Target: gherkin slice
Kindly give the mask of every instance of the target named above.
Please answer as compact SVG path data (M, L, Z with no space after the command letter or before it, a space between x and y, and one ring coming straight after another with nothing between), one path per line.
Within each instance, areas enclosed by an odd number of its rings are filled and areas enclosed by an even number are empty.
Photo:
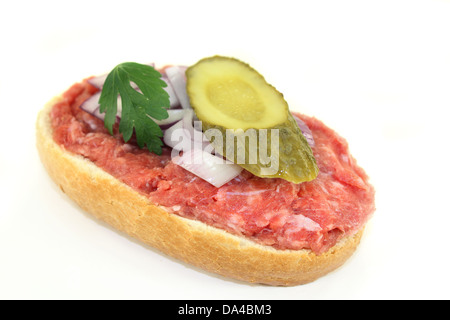
M292 115L282 94L265 81L264 77L248 65L234 58L215 56L203 59L186 70L187 83L187 91L192 106L197 116L202 122L202 128L217 152L257 176L267 178L281 178L296 183L314 180L319 172L311 149Z

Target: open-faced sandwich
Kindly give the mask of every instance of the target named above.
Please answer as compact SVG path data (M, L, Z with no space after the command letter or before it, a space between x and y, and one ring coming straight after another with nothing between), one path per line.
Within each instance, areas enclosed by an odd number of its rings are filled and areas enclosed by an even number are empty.
M308 283L341 266L352 254L358 245L365 225L374 211L374 189L368 182L368 177L350 154L346 141L316 118L291 112L283 96L250 66L234 58L216 56L203 59L190 67L168 66L158 69L153 66L128 62L118 65L107 75L85 79L48 103L37 118L37 145L41 159L49 174L59 187L83 209L116 228L169 255L208 271L243 281L273 285L292 285Z

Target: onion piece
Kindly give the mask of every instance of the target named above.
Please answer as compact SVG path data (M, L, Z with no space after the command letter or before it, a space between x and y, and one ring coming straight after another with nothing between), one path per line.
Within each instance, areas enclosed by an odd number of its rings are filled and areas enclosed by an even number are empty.
M218 188L227 183L239 175L243 168L229 161L199 149L192 149L187 151L186 151L180 156L175 157L171 160L176 164L180 166Z
M160 125L158 126L169 125L174 124L182 119L185 114L185 110L181 109L175 109L173 110L169 109L167 111L169 115L168 118L160 120L155 120L157 119L152 118L156 124Z
M99 100L101 93L102 92L98 92L96 93L86 100L80 105L80 108L89 113L92 113L95 109L99 107Z
M308 143L311 147L315 147L315 142L311 131L309 128L298 116L294 115L293 115L302 133L306 139Z
M185 115L183 118L183 128L187 130L191 136L192 137L194 136L195 130L192 124L194 117L194 111L191 109L185 109Z
M164 131L163 142L168 146L176 150L182 151L186 151L192 149L208 150L213 153L214 149L211 144L202 131L197 130L193 127L192 122L194 118L194 114L193 110L189 109L183 109L181 110L168 110L168 112L179 111L184 111L184 115L182 119Z
M161 79L166 82L167 86L168 87L162 88L168 93L170 102L170 108L174 108L181 105L180 104L180 103L174 90L172 85L169 80L166 76L163 76Z
M105 113L100 113L100 108L99 101L101 93L101 91L99 91L83 102L80 106L81 109L94 116L95 116L101 120L104 121L105 115Z
M215 150L214 149L209 140L203 133L201 128L194 128L193 123L195 115L193 109L186 109L187 114L183 119L183 126L186 131L189 132L193 146L196 149L207 150L207 147L211 152Z
M97 88L102 89L103 86L106 79L108 75L109 74L105 74L103 75L91 78L87 80L90 84Z
M186 74L185 76L186 71L188 68L187 66L179 65L178 67L180 72L181 72L185 81L186 81Z
M185 147L179 144L181 138L183 143L185 142L185 141L190 143L190 139L187 134L184 130L183 125L183 121L181 120L169 128L165 130L163 136L163 140L165 144L166 145L172 148L173 148L177 147L177 151L178 150L182 149L187 150L191 147L187 146ZM175 132L179 133L177 134L179 135L175 136ZM178 136L181 135L181 137Z
M104 121L105 117L105 113L101 113L100 111L100 107L97 108L93 111L95 112L90 113L99 119L103 121Z
M185 69L181 67L177 66L173 66L166 69L165 71L168 79L173 88L176 95L183 109L192 109L186 89Z

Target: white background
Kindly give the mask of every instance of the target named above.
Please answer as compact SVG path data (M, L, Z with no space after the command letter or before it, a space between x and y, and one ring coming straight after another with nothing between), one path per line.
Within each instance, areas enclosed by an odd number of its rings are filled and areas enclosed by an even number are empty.
M3 1L0 5L0 100L1 104L0 193L0 298L59 299L415 299L449 299L449 224L450 220L449 191L450 26L450 2L429 0L325 1L167 1ZM282 92L292 109L320 118L347 139L352 153L369 175L376 189L377 211L368 225L358 251L343 267L311 284L286 288L250 285L225 279L188 266L153 250L95 220L75 206L50 180L39 160L35 146L34 123L39 109L51 98L87 76L104 73L123 61L154 62L159 66L166 64L192 64L201 58L216 54L233 56L251 64Z

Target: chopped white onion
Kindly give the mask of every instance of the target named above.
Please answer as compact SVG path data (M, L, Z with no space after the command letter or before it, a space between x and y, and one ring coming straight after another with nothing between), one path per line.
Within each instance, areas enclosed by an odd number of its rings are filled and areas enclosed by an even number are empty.
M311 147L313 147L315 146L315 142L311 131L307 125L298 117L295 115L293 115L302 133L306 139L308 143Z
M186 79L186 75L185 77L186 70L189 68L186 66L179 65L178 68L181 70L179 71L183 74L185 81Z
M92 113L95 109L99 107L99 103L98 103L101 93L101 91L99 91L83 102L80 106L80 108L89 113Z
M167 110L169 117L165 119L161 120L157 120L152 118L155 122L157 124L160 126L174 124L182 119L185 114L185 111L187 110L179 109L172 109Z
M101 91L99 91L83 102L80 106L81 109L95 116L101 120L104 121L105 115L105 113L100 113L100 109L99 100L101 93Z
M178 99L183 109L192 109L190 103L186 88L185 69L178 66L173 66L175 67L170 67L165 70L168 79L171 84Z
M184 121L180 120L169 128L164 131L163 140L166 145L177 150L189 150L191 147L191 139L188 132L183 128L183 122Z
M195 130L192 124L194 117L194 111L191 109L184 109L186 112L185 116L183 118L183 127L190 133L191 137L193 137Z
M189 109L183 109L179 111L185 111L182 119L164 131L163 142L168 146L176 150L183 151L192 149L209 150L211 152L214 150L211 145L209 141L206 137L202 131L197 130L193 127L192 123L194 116L193 110ZM168 110L171 111L177 111L179 110Z
M218 188L227 183L239 175L243 168L229 161L199 149L192 149L187 151L186 151L180 156L175 157L171 160L176 164L182 167Z
M168 93L170 102L170 108L173 108L181 105L170 82L167 77L163 76L162 79L162 80L166 82L167 85L168 86L163 89Z
M103 75L88 79L87 81L92 85L97 88L102 89L103 86L106 79L108 75L109 74L105 74Z

